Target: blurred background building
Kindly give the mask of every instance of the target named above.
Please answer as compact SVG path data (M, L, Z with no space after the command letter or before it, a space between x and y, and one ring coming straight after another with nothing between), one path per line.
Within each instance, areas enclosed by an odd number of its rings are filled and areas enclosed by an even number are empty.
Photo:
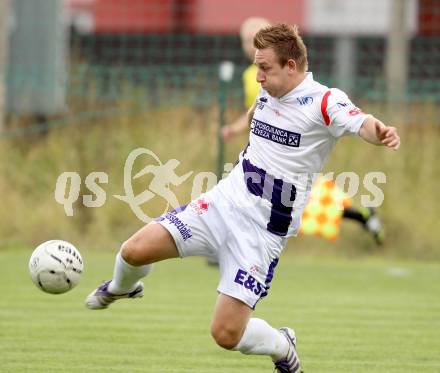
M228 95L232 99L231 103L240 106L242 92L240 74L247 64L240 47L238 32L241 22L249 16L263 16L274 22L298 23L309 50L309 68L318 80L330 86L339 86L355 98L379 102L438 102L440 98L440 0L278 0L271 3L261 0L85 0L7 0L2 2L0 25L3 31L0 41L0 107L2 111L3 133L8 130L8 122L18 117L32 115L37 123L47 121L55 115L91 111L91 102L99 101L100 112L104 115L106 105L113 107L115 100L121 99L124 89L130 87L140 94L143 110L163 104L190 105L205 107L215 104L217 100L219 63L226 60L233 62L236 68Z

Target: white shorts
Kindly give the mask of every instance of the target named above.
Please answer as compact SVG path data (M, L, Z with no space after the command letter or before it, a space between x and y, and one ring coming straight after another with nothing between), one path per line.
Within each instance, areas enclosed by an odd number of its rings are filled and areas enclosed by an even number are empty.
M160 217L156 221L168 230L173 237L181 257L196 256L218 257L220 273L220 282L217 289L219 292L241 300L251 308L255 308L258 301L267 295L278 259L288 239L269 233L265 228L258 225L247 215L240 212L240 207L235 206L224 198L216 187L190 203Z

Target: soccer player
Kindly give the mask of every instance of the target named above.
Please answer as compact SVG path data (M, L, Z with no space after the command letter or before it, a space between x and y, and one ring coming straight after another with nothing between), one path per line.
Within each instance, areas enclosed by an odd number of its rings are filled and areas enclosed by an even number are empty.
M317 235L334 242L338 237L342 218L357 222L372 235L377 245L381 245L384 240L384 231L379 218L373 208L362 207L358 208L354 207L350 198L331 181L319 177L314 184L310 203L306 205L299 233L306 235ZM244 70L242 77L244 92L244 104L248 110L253 104L260 88L256 80L257 68L253 63L255 53L253 38L259 30L271 25L267 19L260 17L250 17L243 22L240 29L240 36L243 52L252 64ZM227 141L239 134L250 130L247 121L247 112L230 124L222 127L222 137ZM217 264L216 258L208 258L208 264Z
M278 373L297 373L301 370L296 348L296 337L293 330L287 327L276 329L263 320L251 316L258 302L267 296L279 257L289 237L297 233L314 174L319 172L339 137L349 134L358 135L367 142L397 150L401 144L396 128L387 126L373 116L365 114L355 107L346 95L338 89L330 89L314 80L312 73L307 72L307 51L295 25L278 24L261 29L254 38L257 79L262 87L249 113L250 132L249 144L241 154L239 162L227 177L222 180L212 189L195 200L143 227L123 244L117 256L112 280L103 283L86 298L86 306L92 309L103 309L120 298L135 298L143 295L143 284L139 281L151 271L152 263L171 258L217 253L220 265L219 293L212 320L211 333L218 346L252 355L266 355L272 358ZM299 101L309 103L302 106Z

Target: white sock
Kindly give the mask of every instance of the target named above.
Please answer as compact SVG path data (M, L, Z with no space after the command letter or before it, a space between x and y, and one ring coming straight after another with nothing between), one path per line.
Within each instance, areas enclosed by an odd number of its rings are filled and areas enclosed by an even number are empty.
M113 278L108 288L109 291L114 294L124 294L134 290L136 285L139 280L147 275L151 270L153 266L152 264L140 266L135 266L131 265L125 261L122 257L120 252L117 253L114 269Z
M280 331L272 327L264 320L256 318L251 318L248 323L241 339L237 346L234 349L246 354L259 355L269 355L275 361L285 358L288 352L289 346L287 339Z

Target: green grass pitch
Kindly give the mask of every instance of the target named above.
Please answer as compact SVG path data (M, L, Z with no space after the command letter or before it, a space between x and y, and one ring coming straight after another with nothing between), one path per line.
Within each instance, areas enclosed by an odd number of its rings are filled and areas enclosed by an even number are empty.
M112 272L114 253L82 251L86 271L78 287L64 295L49 295L38 290L31 282L27 270L30 250L0 250L0 373L80 373L135 372L247 373L272 372L273 367L268 357L244 356L237 352L228 352L217 347L209 335L210 318L216 297L217 270L206 266L202 258L175 260L157 265L146 282L145 297L139 300L124 300L103 311L89 311L83 305L84 297ZM274 326L291 326L297 331L299 352L305 373L440 372L440 264L414 263L395 263L380 259L368 260L314 259L296 258L294 252L285 252L277 268L269 297L259 304L254 316L264 318Z

